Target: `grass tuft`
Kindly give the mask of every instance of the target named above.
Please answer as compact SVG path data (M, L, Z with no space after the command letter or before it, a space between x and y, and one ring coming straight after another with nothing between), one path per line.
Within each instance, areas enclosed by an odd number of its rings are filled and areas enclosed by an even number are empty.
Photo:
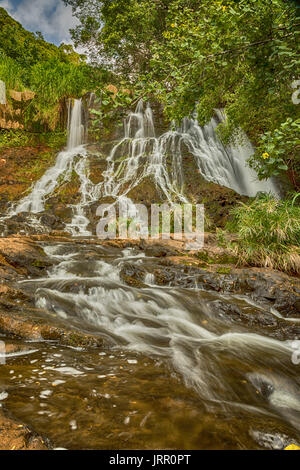
M231 211L232 219L227 225L226 229L237 234L237 241L232 244L232 248L237 256L239 264L273 268L292 274L300 274L300 208L297 204L299 193L292 195L285 200L280 200L276 199L270 195L259 195L254 200L247 204L241 203Z

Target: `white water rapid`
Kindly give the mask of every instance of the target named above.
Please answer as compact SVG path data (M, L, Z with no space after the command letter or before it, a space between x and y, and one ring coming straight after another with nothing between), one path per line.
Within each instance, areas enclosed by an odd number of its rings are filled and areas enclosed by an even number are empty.
M156 265L157 261L141 252L130 249L116 251L104 246L66 243L44 247L46 252L56 263L45 278L22 281L21 286L35 292L36 306L84 330L96 331L112 345L111 353L120 348L165 361L182 377L186 385L196 390L206 408L211 412L221 410L227 416L247 414L252 416L283 419L300 431L300 414L299 383L296 369L292 362L293 347L291 341L284 341L270 337L268 332L272 315L268 307L257 304L245 296L210 291L206 292L197 288L197 275L188 288L183 286L185 273L178 273L178 286L167 285L163 287L156 285L156 276L151 271L160 265ZM122 278L122 271L129 265L134 270L144 270L146 284L142 289L126 285ZM238 311L241 318L268 316L270 322L255 327L255 322L247 327L239 320L235 321L233 311ZM226 305L231 307L225 315ZM289 325L284 318L282 325Z

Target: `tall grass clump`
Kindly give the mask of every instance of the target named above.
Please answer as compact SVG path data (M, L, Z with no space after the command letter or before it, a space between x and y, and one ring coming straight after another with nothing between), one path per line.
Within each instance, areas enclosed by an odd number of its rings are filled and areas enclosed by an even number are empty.
M14 60L4 54L0 54L0 79L5 82L7 89L14 89L20 91L24 90L24 69Z
M52 131L56 128L59 120L61 101L70 96L80 96L88 90L89 83L85 67L80 65L76 66L72 64L66 63L53 59L53 60L36 64L31 68L30 79L31 90L36 93L36 97L32 102L27 111L27 118L32 122L39 122L42 124L47 124Z
M226 229L237 234L237 239L231 246L238 258L239 264L245 264L253 266L267 267L280 270L292 274L300 274L300 208L299 204L300 198L300 193L296 193L284 200L279 200L270 195L259 195L254 200L249 203L240 203L231 211L232 219L227 225Z

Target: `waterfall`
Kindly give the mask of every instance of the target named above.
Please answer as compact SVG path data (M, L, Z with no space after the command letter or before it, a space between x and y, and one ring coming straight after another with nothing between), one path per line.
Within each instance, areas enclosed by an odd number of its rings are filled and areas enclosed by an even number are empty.
M68 124L68 137L67 150L71 150L79 146L83 143L85 135L85 129L82 117L83 112L82 105L82 100L77 98L74 102L73 109L71 104L71 100L69 100Z
M274 183L270 180L262 182L258 181L256 173L247 165L248 158L253 154L254 150L247 136L241 133L241 139L244 145L223 145L216 132L216 128L225 118L223 111L216 111L217 115L205 127L200 127L196 119L184 118L180 127L170 130L158 137L155 137L152 110L148 104L145 111L141 100L134 113L130 113L125 123L124 138L114 146L107 160L107 168L104 174L104 181L92 189L95 200L105 196L112 196L116 198L124 197L145 178L151 177L167 202L171 202L176 199L182 202L188 202L183 192L184 177L182 164L183 154L187 152L195 159L196 166L203 177L207 180L232 189L242 195L255 196L259 191L277 193Z
M195 119L184 118L181 127L174 132L178 134L178 147L177 151L180 152L181 145L185 145L188 150L194 157L198 168L203 177L207 180L234 190L240 194L251 197L255 196L258 192L270 192L276 195L277 190L273 180L259 181L255 172L248 166L247 161L254 152L254 149L246 135L240 130L239 140L243 143L234 145L232 144L225 146L217 135L216 130L218 125L226 120L224 112L220 110L216 110L216 117L213 117L209 123L202 128Z
M277 193L274 183L270 180L263 182L258 181L255 172L247 166L247 160L254 151L249 139L241 133L241 137L244 141L243 145L232 145L224 146L216 132L216 126L226 118L222 111L217 111L217 116L210 121L206 126L200 127L196 119L185 118L179 128L170 130L156 138L152 109L148 103L145 109L142 99L137 105L136 110L130 113L124 123L124 136L112 149L108 157L106 170L102 173L103 181L98 184L93 184L88 178L84 169L84 164L79 163L75 170L81 180L81 202L73 208L76 215L66 228L73 234L87 234L88 221L84 214L84 208L90 203L99 201L106 196L112 198L117 202L126 205L130 213L134 218L135 206L127 195L146 178L151 178L161 194L161 199L170 203L174 201L183 202L188 202L183 190L184 179L182 162L184 152L188 152L195 161L200 173L207 180L232 189L241 194L251 196L255 196L259 191Z
M170 202L175 199L185 202L188 202L182 191L182 186L183 182L181 154L178 153L175 142L176 136L172 132L168 132L159 137L155 137L155 132L152 111L148 103L145 110L142 100L137 105L135 112L130 113L124 124L124 137L112 149L107 161L107 168L103 175L104 181L97 185L92 190L92 196L94 200L104 197L110 196L118 199L126 197L130 191L146 178L151 177L165 200ZM172 161L171 166L171 172L167 169L166 158L168 153Z
M32 189L31 193L20 201L17 206L12 208L10 212L11 215L23 212L27 212L38 213L44 210L46 198L54 192L58 185L66 182L71 179L74 159L78 155L85 155L85 150L83 146L84 130L84 124L82 120L82 101L81 100L74 100L74 104L72 108L71 101L68 108L68 142L67 149L59 153L54 166L50 167L44 174L41 179L36 182Z
M274 183L270 180L263 182L258 181L255 172L247 166L247 160L254 150L246 136L241 134L244 141L242 145L224 145L217 135L216 128L225 118L223 111L216 111L216 116L204 127L200 127L196 119L185 118L180 127L171 129L156 138L152 111L149 104L145 107L142 99L138 104L135 111L130 113L124 123L124 136L112 149L106 161L106 170L102 173L103 179L99 184L93 184L89 177L88 155L83 144L85 136L85 128L83 120L83 106L81 100L75 100L73 106L69 102L68 125L68 139L67 150L59 153L55 165L47 170L43 176L34 186L30 194L19 203L12 213L27 212L37 213L43 211L46 198L53 193L58 186L70 180L73 172L79 177L81 200L71 207L73 211L73 220L65 227L74 235L92 235L87 229L89 221L86 215L87 207L105 197L113 198L115 202L127 204L130 212L134 211L134 205L128 196L131 191L148 177L153 181L161 195L161 200L171 203L174 201L183 203L188 201L184 191L183 155L189 154L195 161L198 170L206 180L230 188L243 195L255 196L258 191L277 193Z
M6 105L6 88L5 81L4 83L1 79L0 82L0 105Z

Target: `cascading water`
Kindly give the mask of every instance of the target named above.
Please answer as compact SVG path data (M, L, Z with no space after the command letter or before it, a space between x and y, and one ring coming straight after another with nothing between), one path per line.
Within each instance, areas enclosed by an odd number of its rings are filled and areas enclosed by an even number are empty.
M187 288L173 286L161 287L155 284L155 275L149 275L156 261L135 250L111 251L104 247L93 245L73 245L69 243L45 247L46 253L55 260L56 265L49 273L49 277L36 280L22 281L22 287L35 290L36 306L85 330L97 331L114 345L110 354L116 354L119 348L169 363L182 378L187 386L194 389L200 397L201 405L209 413L221 413L227 418L244 416L250 428L255 430L255 421L260 419L267 423L269 419L283 420L293 429L300 430L300 407L297 371L291 360L293 350L292 341L282 341L269 337L268 330L270 323L260 324L258 329L253 322L247 329L241 320L234 321L230 310L222 315L222 306L232 306L243 317L249 315L257 318L267 312L268 308L250 301L247 297L215 292L204 292L193 285ZM123 283L121 272L129 264L134 269L144 269L146 274L144 280L149 283L141 289ZM298 319L292 319L296 328Z
M78 147L83 144L85 135L85 129L84 125L82 121L82 112L83 114L82 105L82 99L76 99L72 109L72 104L71 100L69 101L68 122L68 139L67 150L71 150Z
M130 113L124 124L124 136L112 149L107 159L107 167L102 175L104 180L97 184L93 184L89 177L88 154L83 144L85 129L82 120L82 100L75 100L73 107L69 106L68 133L68 141L67 150L60 153L55 163L34 186L32 192L27 196L12 210L11 214L22 212L37 213L43 211L46 199L61 184L69 180L74 170L79 179L81 199L77 205L71 205L73 212L72 221L65 227L74 235L88 236L92 234L88 229L89 221L86 215L87 207L105 197L112 197L117 202L123 202L134 212L134 206L128 197L129 192L147 178L152 179L161 194L161 199L168 202L189 202L183 190L184 178L182 161L184 152L193 156L200 173L208 180L233 189L241 194L253 196L259 191L277 193L276 189L272 181L259 182L254 172L247 165L246 161L254 151L246 136L242 136L246 144L238 146L224 146L216 134L216 127L225 117L221 111L217 111L217 117L212 119L205 127L200 127L196 119L185 118L180 128L170 130L156 138L152 111L149 103L144 110L143 100L139 102L135 111Z
M226 118L221 111L217 111L218 118L213 118L210 123L202 128L195 119L184 119L180 128L168 131L156 139L151 108L148 104L144 113L142 100L138 105L136 111L130 114L125 124L125 136L112 150L108 160L107 170L104 174L105 181L93 189L93 194L96 199L104 196L123 197L134 187L147 177L151 177L167 202L177 199L182 202L188 202L182 190L184 181L182 162L184 150L194 156L198 169L206 180L231 188L243 195L254 196L260 191L278 193L272 181L261 182L257 180L255 172L247 166L247 160L254 150L246 136L241 134L245 144L237 146L224 146L216 134L216 126Z
M69 133L67 149L59 153L56 160L55 165L49 168L38 182L34 186L30 194L20 201L17 206L11 209L10 215L16 214L22 212L38 213L44 210L45 202L48 196L52 194L59 185L69 180L72 174L73 165L76 156L81 154L84 158L86 154L83 144L84 128L82 120L82 100L74 100L74 104L73 109L69 103L69 110L68 127Z
M181 155L177 151L175 141L175 135L171 132L164 134L160 137L155 137L155 133L152 110L148 104L144 112L142 101L139 101L135 113L130 113L125 123L125 134L123 139L114 146L107 160L107 170L103 173L104 181L91 188L90 195L92 200L98 200L102 197L112 196L118 200L124 199L130 191L148 177L152 178L165 200L170 202L176 199L183 202L188 202L182 191L182 184L183 180L182 173ZM170 174L166 161L167 152L172 160L171 166L172 170Z
M180 151L180 146L185 145L189 152L195 157L196 163L203 177L207 180L232 189L242 195L253 197L259 192L270 192L276 195L277 190L272 180L262 182L258 180L256 173L247 165L247 161L254 152L254 149L246 135L240 131L239 139L244 144L224 146L218 137L216 131L217 126L227 118L221 110L216 110L216 115L205 127L200 127L197 120L185 118L181 126L176 132L178 135L178 151Z

